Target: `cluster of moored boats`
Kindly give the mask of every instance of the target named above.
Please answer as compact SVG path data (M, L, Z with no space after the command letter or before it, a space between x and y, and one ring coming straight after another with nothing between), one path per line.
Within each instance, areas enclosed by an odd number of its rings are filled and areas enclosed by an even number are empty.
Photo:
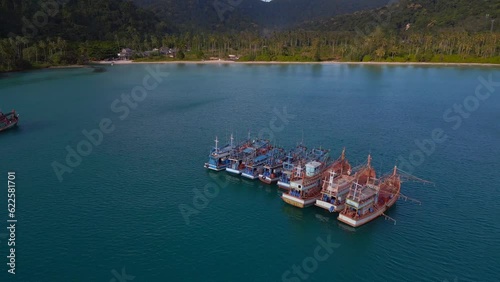
M330 161L329 151L321 148L314 148L309 150L301 144L289 151L275 147L267 140L249 138L236 145L232 135L229 143L221 147L217 138L209 156L209 161L204 165L208 170L223 171L250 179L258 179L264 183L271 184L277 183L278 187L284 191L281 197L285 203L301 208L315 205L332 213L338 213L338 220L350 226L357 227L369 222L380 216L395 203L400 196L401 176L396 165L391 173L377 178L375 170L371 165L371 158L369 154L366 162L353 168L345 156L345 148L336 160Z

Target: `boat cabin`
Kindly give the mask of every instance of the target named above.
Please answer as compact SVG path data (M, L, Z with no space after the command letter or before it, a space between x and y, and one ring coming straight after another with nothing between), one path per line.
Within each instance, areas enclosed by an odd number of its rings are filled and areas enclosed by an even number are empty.
M307 177L311 177L314 176L320 172L322 163L316 161L312 161L306 164L306 175Z
M248 147L244 149L243 152L244 154L249 155L256 151L257 150L252 147Z
M368 211L372 212L372 208L376 203L378 198L379 188L378 186L370 184L364 185L360 185L354 182L353 188L347 198L346 203L349 209L357 212L358 215L362 215L368 212Z

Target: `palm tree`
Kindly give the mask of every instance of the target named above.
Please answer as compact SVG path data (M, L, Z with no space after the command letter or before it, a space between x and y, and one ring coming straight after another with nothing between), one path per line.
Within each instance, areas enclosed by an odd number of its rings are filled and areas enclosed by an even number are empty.
M56 45L59 50L60 53L63 54L64 54L64 50L65 50L67 45L65 40L61 39L63 38L58 37L56 41Z
M44 54L44 58L46 61L47 56L46 51L46 46L47 48L45 41L41 40L40 40L38 44L39 47L43 50Z
M57 45L55 41L49 40L48 39L49 53L51 58L54 54L54 50L58 49L57 48Z
M159 46L159 41L157 37L155 36L151 36L151 43L153 48L157 48L161 46Z

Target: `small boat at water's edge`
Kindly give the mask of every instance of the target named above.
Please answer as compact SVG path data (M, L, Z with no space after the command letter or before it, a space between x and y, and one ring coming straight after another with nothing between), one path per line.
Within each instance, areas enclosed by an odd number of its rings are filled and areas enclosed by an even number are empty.
M17 125L19 121L19 114L17 114L15 110L13 110L9 113L5 114L1 112L0 113L0 132L10 129L16 126L18 126Z

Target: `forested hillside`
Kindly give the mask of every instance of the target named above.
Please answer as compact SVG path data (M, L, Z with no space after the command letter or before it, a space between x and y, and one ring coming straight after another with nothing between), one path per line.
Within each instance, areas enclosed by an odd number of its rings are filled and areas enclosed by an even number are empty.
M386 5L390 0L274 0L270 2L264 2L260 0L185 0L181 1L173 0L133 0L140 6L152 9L160 16L164 16L185 30L238 30L281 28L285 28L303 21L327 17L380 7Z
M0 37L7 37L9 33L21 34L36 38L58 36L63 36L68 40L113 40L115 36L125 37L135 33L144 34L149 33L163 34L172 30L166 22L162 21L151 11L139 8L130 2L119 0L68 0L50 1L28 0L0 0Z
M119 0L69 0L49 1L27 0L0 0L0 70L22 69L31 64L47 63L52 64L61 64L81 62L89 56L103 54L116 54L119 46L134 44L138 46L143 43L145 38L159 37L175 31L174 27L158 18L152 11L139 8L131 2Z
M215 2L206 0L141 0L142 9L131 1L117 0L66 0L48 1L26 0L0 0L0 71L20 70L35 67L81 63L115 57L121 48L127 47L135 50L134 59L151 60L200 60L212 57L227 58L230 54L239 56L242 61L323 61L327 60L350 61L427 62L467 62L500 63L500 22L496 21L500 11L500 0L482 0L478 2L462 0L399 0L390 5L367 11L359 11L349 15L327 16L335 9L334 5L344 1L310 0L274 0L269 3L247 0L226 2L237 6L227 10L228 6L216 6L223 10L222 14L213 7ZM179 56L172 58L153 52L149 58L141 58L147 51L162 47L177 49ZM287 6L288 14L278 8ZM364 7L355 5L346 10ZM360 5L368 1L353 1ZM379 6L383 2L372 1Z
M310 30L347 31L355 31L356 27L371 25L379 25L389 32L400 32L406 29L407 24L410 24L411 30L422 32L436 32L442 30L454 31L477 32L491 31L492 26L494 31L500 31L500 22L493 22L500 14L500 1L496 0L482 0L478 1L462 0L400 0L394 4L369 11L361 11L348 15L339 16L324 20L316 20L314 19L298 24L302 28Z

